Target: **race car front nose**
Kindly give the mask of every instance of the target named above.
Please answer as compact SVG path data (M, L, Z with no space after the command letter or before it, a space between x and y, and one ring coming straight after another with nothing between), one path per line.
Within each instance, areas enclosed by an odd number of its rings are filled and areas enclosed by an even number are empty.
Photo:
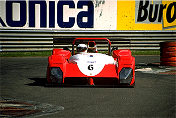
M133 77L133 69L131 68L122 68L122 69L119 74L120 83L126 84L130 84Z

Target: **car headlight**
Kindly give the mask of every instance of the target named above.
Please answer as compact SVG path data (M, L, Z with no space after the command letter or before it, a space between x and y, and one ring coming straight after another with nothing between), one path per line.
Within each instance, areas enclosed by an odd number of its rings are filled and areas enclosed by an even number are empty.
M50 78L52 82L52 83L56 83L61 84L63 83L63 74L62 70L58 67L55 67L51 68L50 74Z
M120 83L123 83L130 84L133 77L133 69L131 68L122 68L122 70L121 70L119 75Z

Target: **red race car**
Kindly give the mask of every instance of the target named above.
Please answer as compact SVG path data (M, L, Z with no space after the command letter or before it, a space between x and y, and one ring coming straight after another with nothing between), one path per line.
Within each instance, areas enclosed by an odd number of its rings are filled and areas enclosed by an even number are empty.
M127 49L113 50L111 53L111 43L109 39L105 38L77 38L73 40L72 47L72 52L65 48L66 49L53 49L52 55L48 57L47 78L47 82L51 84L66 85L64 84L75 85L109 85L123 85L132 86L132 88L135 84L135 58L131 55L131 51ZM106 54L98 53L96 43L99 42L107 42L108 46L108 54ZM76 42L80 42L78 43L75 51L75 48Z

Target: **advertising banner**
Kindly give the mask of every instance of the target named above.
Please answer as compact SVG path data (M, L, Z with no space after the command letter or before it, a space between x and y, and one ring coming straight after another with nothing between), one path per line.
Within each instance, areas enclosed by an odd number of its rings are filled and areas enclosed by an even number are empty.
M0 29L32 29L63 30L67 30L65 31L72 30L104 30L110 31L125 30L176 30L176 0L0 0Z
M126 1L121 0L117 1L117 30L176 30L176 1L174 0L134 0L136 1L131 0L127 1Z
M93 0L2 0L4 1L0 1L0 22L1 28L9 28L30 29L47 29L68 30L116 30L117 22L117 1Z

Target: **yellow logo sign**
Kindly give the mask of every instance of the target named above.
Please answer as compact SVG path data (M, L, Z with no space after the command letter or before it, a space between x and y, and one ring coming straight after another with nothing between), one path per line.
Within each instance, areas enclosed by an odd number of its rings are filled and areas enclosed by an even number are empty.
M163 1L161 0L141 0L137 0L135 1L117 1L117 30L176 30L176 1L172 0Z

